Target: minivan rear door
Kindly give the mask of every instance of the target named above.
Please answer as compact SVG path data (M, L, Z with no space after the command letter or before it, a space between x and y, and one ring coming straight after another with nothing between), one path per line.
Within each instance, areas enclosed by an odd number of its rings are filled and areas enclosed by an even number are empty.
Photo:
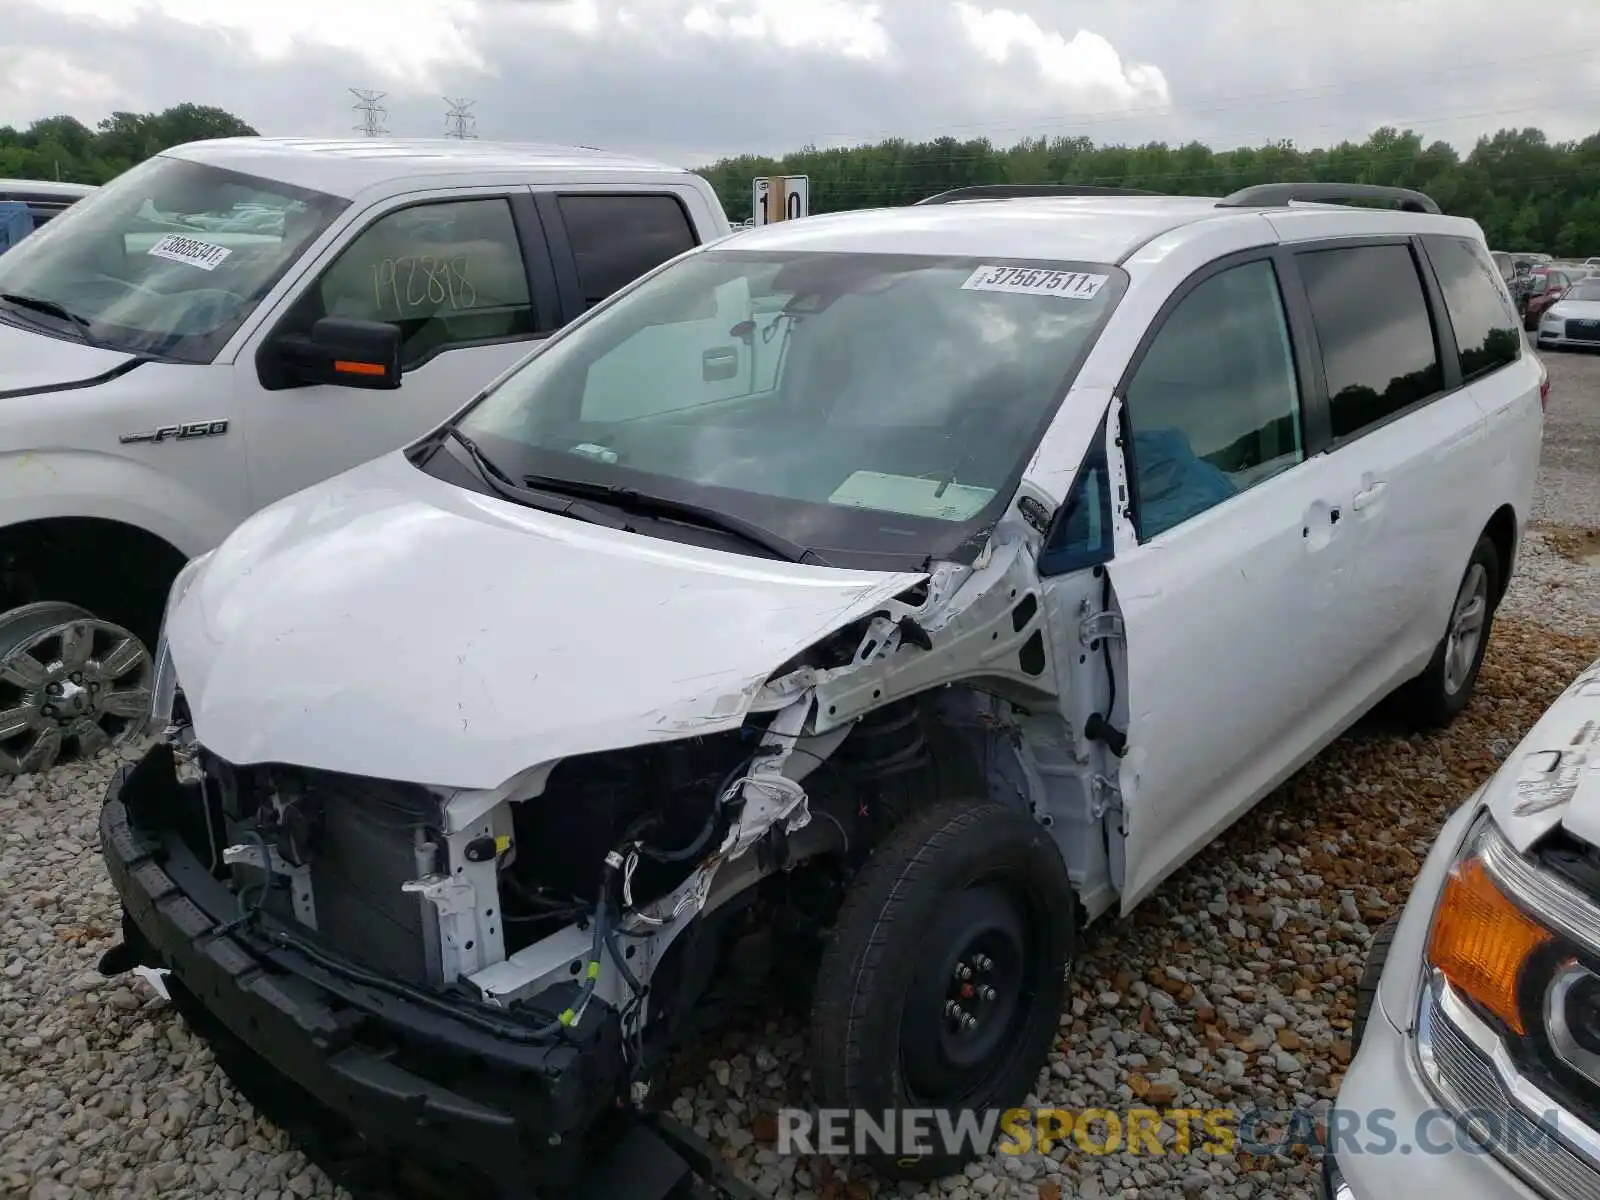
M1308 458L1304 397L1312 388L1308 363L1294 352L1302 317L1286 305L1280 252L1261 249L1215 263L1180 287L1129 367L1119 392L1125 413L1117 437L1130 486L1132 523L1118 524L1115 556L1107 568L1126 644L1127 678L1115 681L1127 707L1127 753L1119 769L1128 856L1122 896L1124 913L1320 745L1331 723L1326 690L1345 670L1336 645L1324 636L1342 601L1350 564L1337 481L1325 457Z

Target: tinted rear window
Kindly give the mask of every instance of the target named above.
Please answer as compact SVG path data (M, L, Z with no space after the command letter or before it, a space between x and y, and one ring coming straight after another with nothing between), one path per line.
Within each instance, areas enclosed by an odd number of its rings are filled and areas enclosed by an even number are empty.
M1499 284L1496 268L1485 250L1472 239L1430 235L1422 238L1442 291L1457 343L1463 380L1471 380L1517 360L1522 342L1517 315Z
M1307 290L1324 365L1331 412L1332 433L1335 438L1348 437L1441 390L1442 378L1431 319L1415 261L1408 245L1392 244L1304 252L1297 260Z
M673 196L642 194L563 195L557 200L576 261L586 307L591 307L650 270L697 244L692 227L682 204Z

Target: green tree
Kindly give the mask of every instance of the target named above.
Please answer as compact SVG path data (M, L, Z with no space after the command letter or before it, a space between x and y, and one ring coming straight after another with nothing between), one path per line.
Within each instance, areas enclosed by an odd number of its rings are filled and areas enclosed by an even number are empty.
M1415 131L1383 126L1364 141L1306 150L1288 140L1218 151L1198 143L1096 146L1088 136L1028 138L1003 149L984 139L939 138L921 143L894 138L871 145L825 149L810 146L779 158L744 156L722 160L702 169L735 221L749 218L751 179L763 175L802 174L809 176L813 213L906 204L954 187L980 183L1071 183L1135 188L1166 193L1220 196L1253 184L1286 181L1373 183L1414 188L1431 194L1447 212L1477 219L1495 248L1542 251L1565 256L1600 254L1600 133L1578 142L1551 143L1538 129L1506 129L1480 139L1465 157L1446 142L1427 142Z
M8 126L0 127L0 177L41 179L100 184L167 147L209 138L253 135L257 132L239 118L219 108L185 103L158 113L115 112L91 129L72 116L58 115L35 121L25 131Z

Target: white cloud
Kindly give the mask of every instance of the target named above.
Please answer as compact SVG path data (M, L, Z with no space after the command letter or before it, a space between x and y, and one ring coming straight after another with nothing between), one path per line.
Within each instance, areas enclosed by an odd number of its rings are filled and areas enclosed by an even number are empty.
M1059 31L1044 29L1032 16L1007 9L983 9L960 1L954 6L970 42L988 62L1005 67L1015 57L1030 60L1041 79L1057 94L1091 96L1126 105L1142 102L1168 103L1170 96L1167 81L1159 66L1125 61L1109 40L1096 33L1080 28L1069 41Z
M861 60L881 60L889 54L892 43L881 19L881 7L876 4L857 4L844 0L701 0L685 14L682 26L692 33L720 39L764 42L783 49L819 50Z
M292 66L298 53L309 47L330 49L362 60L364 70L391 87L435 90L440 70L455 67L486 69L486 61L470 34L481 13L477 0L271 0L267 4L244 0L31 0L54 14L128 28L154 18L223 34L230 41L241 42L255 57L278 66Z
M497 17L505 16L522 23L574 33L587 36L598 32L603 22L601 7L596 0L533 0L512 6L508 5L496 11ZM620 9L613 15L619 24L631 24L635 15L627 9Z
M32 47L0 48L0 75L6 91L31 98L40 115L57 112L65 104L86 104L107 114L118 104L120 88L110 75L81 64L64 54L48 49Z

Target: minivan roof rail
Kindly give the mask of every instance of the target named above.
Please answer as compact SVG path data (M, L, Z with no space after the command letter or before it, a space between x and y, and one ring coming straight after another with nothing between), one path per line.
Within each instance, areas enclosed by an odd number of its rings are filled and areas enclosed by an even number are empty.
M1439 215L1443 212L1437 202L1425 194L1411 189L1381 185L1352 183L1305 182L1262 184L1244 188L1219 201L1217 206L1230 208L1273 207L1285 206L1293 202L1334 202L1353 199L1382 200L1397 204L1402 211Z
M1153 196L1159 193L1136 189L1070 184L987 184L960 187L922 199L916 205L940 204L963 200L1028 198L1032 197Z

